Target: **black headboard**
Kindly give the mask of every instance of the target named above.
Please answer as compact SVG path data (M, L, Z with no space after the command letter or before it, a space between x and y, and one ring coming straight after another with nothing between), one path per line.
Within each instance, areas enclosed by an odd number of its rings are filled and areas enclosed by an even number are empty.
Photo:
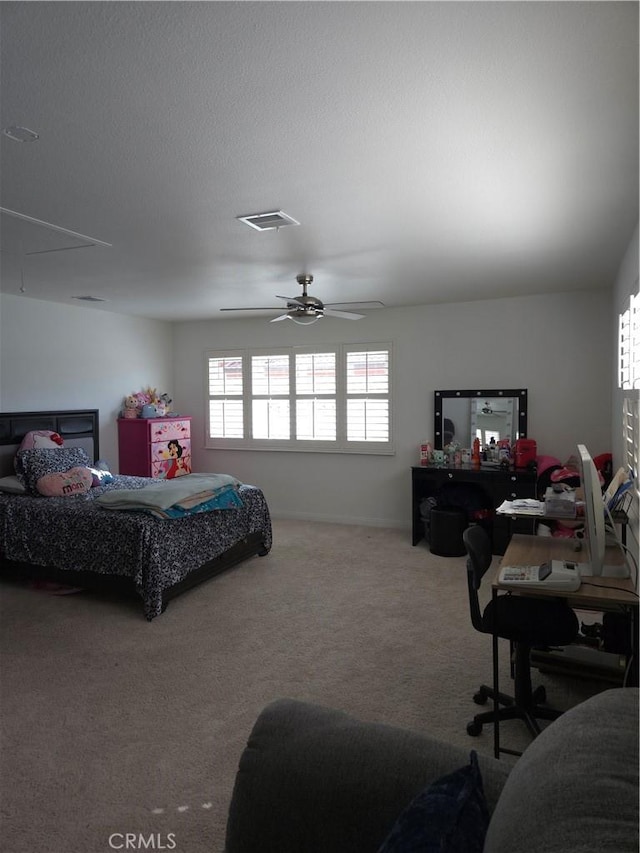
M95 409L69 410L30 412L22 412L0 413L0 446L18 446L27 432L34 430L50 430L58 433L66 443L71 440L92 439L93 461L99 459L99 410Z

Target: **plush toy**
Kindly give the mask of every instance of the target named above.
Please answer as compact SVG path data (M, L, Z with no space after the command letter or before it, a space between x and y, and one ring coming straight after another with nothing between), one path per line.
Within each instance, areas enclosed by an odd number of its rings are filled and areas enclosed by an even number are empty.
M142 418L155 418L157 415L155 404L149 403L143 406L139 416Z
M63 440L59 434L55 432L47 430L39 430L26 433L19 447L19 450L36 449L53 449L63 446Z
M128 419L138 417L138 401L134 395L130 395L125 398L123 411L122 414L123 417Z
M97 460L95 463L93 468L89 467L92 477L92 487L95 487L105 485L114 482L114 478L109 469L109 464L104 460Z
M152 404L155 408L156 412L156 417L164 417L166 414L166 405L164 399L161 397L155 397L152 402Z
M144 406L149 404L151 402L151 398L149 394L145 391L141 391L134 394L137 404L138 411L140 412Z

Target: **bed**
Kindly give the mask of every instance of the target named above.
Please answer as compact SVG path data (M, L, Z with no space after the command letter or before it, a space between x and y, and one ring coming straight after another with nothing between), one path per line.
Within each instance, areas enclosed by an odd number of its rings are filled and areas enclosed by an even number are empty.
M149 478L114 475L113 481L93 487L83 494L47 497L0 492L0 571L6 576L51 581L85 589L134 594L141 600L144 615L149 622L163 612L171 598L254 555L265 556L271 548L272 534L269 510L262 489L244 483L237 487L238 506L165 519L137 511L111 511L100 504L99 498L116 490L138 490L158 482ZM0 476L13 475L15 454L24 436L30 432L40 430L58 433L67 448L82 448L93 463L99 459L99 419L97 410L64 410L21 413L0 413Z

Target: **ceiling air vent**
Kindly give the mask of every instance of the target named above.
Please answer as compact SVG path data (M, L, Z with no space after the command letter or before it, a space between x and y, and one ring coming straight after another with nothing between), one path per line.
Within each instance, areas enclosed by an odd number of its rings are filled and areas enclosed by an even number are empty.
M276 229L287 226L295 225L299 225L300 223L282 211L275 211L236 217L239 221L243 222L256 230L262 231Z
M104 302L108 300L101 298L88 295L82 295L80 296L73 296L72 298L79 301L94 302Z

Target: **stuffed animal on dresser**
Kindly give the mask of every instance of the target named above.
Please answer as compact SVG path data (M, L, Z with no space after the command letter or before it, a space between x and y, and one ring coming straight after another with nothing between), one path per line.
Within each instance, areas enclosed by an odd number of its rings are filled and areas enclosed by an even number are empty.
M137 418L139 413L138 412L138 401L134 395L130 395L125 398L123 411L121 416L128 419L131 418Z
M164 400L161 396L157 396L152 399L152 404L155 408L156 412L156 417L164 417L166 414L166 405Z

